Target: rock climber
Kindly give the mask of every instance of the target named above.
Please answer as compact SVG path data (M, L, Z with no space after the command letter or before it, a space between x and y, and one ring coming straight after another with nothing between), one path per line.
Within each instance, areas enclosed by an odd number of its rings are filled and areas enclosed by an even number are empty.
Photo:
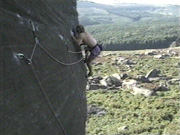
M84 26L82 25L78 25L73 32L72 30L71 33L72 38L75 42L77 44L80 46L83 45L87 45L86 49L85 50L85 62L89 70L88 77L93 75L92 69L92 65L91 64L94 59L99 55L100 55L100 54L102 50L102 46L98 44L95 38L90 34L86 31L85 30Z

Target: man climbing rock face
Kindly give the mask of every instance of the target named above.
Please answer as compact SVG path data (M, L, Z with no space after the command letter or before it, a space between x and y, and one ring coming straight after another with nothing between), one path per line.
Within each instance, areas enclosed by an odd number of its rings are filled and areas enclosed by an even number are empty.
M92 71L92 67L91 64L94 59L100 54L102 50L102 46L98 44L97 43L96 39L94 39L92 35L85 31L84 26L80 25L79 24L76 28L74 34L71 30L71 34L72 38L75 42L77 44L80 46L83 45L87 45L87 48L85 50L85 55L86 53L85 59L85 63L86 63L89 70L88 77L93 75Z

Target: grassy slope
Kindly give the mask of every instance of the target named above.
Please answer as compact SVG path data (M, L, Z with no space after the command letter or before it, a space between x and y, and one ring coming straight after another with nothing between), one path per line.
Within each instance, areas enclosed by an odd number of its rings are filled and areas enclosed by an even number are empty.
M156 96L146 98L141 95L133 95L127 91L106 91L102 90L92 91L88 91L87 94L88 104L94 104L98 106L107 110L107 114L103 116L97 116L93 115L89 116L87 123L87 134L91 135L95 135L102 134L100 135L129 134L157 134L159 135L164 133L169 134L177 135L180 131L178 126L179 122L179 102L180 98L179 87L178 85L169 85L170 91L166 92L158 92ZM104 63L103 65L95 66L94 70L97 75L105 76L114 73L122 73L123 70L127 70L127 67L123 66L118 67L116 66L112 66L112 59L120 56L129 58L136 62L135 66L132 68L130 72L126 71L131 77L135 77L139 74L144 75L150 70L155 68L160 69L162 74L174 78L178 78L179 74L179 70L180 66L177 64L179 61L179 57L178 59L174 57L173 58L159 59L155 59L151 56L147 56L141 57L132 55L135 53L143 53L141 52L134 52L112 52L116 55L99 58L98 61ZM123 131L119 129L123 126L127 126L128 130Z

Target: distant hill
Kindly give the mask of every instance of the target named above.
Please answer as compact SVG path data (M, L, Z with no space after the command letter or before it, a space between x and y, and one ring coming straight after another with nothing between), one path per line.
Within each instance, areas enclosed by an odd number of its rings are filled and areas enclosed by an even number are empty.
M149 19L169 16L173 17L177 17L179 16L179 12L180 6L176 5L171 5L157 6L153 5L137 4L119 4L112 6L114 5L107 5L99 4L92 2L78 1L77 4L77 8L79 15L79 19L80 23L86 26L88 25L101 24L105 24L123 22L128 22L139 21L145 19Z
M164 48L169 47L170 44L177 39L180 34L179 29L179 12L180 6L174 5L170 5L158 6L154 5L134 4L125 4L107 5L99 4L91 2L85 2L79 1L77 4L77 8L79 15L79 20L80 24L84 25L89 32L97 39L99 43L103 44L105 50L111 51L116 50L130 50L149 49Z

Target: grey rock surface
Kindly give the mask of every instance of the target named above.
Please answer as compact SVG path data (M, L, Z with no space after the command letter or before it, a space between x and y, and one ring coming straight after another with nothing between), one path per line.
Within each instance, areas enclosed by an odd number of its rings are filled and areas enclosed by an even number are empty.
M0 13L1 18L0 21L0 34L1 32L0 41L1 51L0 55L1 89L1 126L1 134L4 135L85 135L85 124L87 112L85 92L86 82L86 70L83 61L77 63L69 66L61 64L56 60L65 63L71 63L79 61L83 56L80 54L70 54L67 49L74 51L80 51L80 48L73 44L69 33L70 29L78 24L78 20L75 0L25 0L2 0L0 3L1 12ZM35 44L35 36L36 36L40 44ZM22 53L25 57L21 59L18 53ZM25 63L29 60L25 59L28 58L32 60L30 64Z

